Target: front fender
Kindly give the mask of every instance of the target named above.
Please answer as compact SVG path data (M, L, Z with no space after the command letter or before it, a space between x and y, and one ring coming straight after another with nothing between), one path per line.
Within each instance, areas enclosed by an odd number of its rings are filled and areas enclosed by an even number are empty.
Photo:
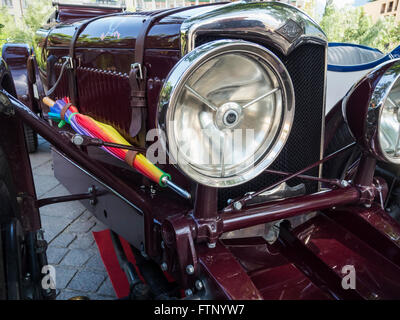
M0 57L0 90L3 89L10 93L11 94L15 97L17 96L13 80L12 75L5 60L4 59Z
M33 85L28 74L28 60L32 54L32 49L26 44L10 44L8 43L2 46L2 56L12 76L14 88L15 88L16 97L33 111L38 112L38 108L37 104L34 99Z

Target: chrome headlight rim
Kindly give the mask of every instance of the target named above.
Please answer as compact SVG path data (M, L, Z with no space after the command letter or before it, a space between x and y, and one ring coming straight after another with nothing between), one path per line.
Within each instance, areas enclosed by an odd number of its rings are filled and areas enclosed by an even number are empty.
M368 108L367 121L367 139L371 140L370 147L371 149L379 160L397 165L400 165L400 157L396 159L396 158L388 156L387 152L383 149L380 136L382 131L381 122L382 115L388 98L393 88L398 81L400 81L400 59L396 62L390 61L387 63L393 63L384 73L379 80L373 91ZM376 148L373 147L375 143Z
M164 146L171 161L185 174L195 181L204 185L220 188L237 186L254 178L263 172L277 157L286 143L292 127L295 107L294 90L291 79L282 61L273 53L269 50L261 46L254 43L241 40L226 40L221 40L211 41L196 48L183 57L174 67L168 75L161 91L158 106L157 125L163 132L161 139ZM228 53L240 53L252 56L270 68L264 70L273 74L279 82L279 86L282 91L281 97L282 99L282 117L278 132L265 157L250 170L242 174L228 177L219 178L202 175L197 171L188 163L177 162L176 142L173 138L174 136L173 130L167 126L168 121L173 119L174 111L182 89L186 82L195 72L199 68L212 58Z

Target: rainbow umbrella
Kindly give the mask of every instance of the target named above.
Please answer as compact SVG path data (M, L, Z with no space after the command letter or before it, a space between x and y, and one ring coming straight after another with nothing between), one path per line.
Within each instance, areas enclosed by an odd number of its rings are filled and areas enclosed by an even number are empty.
M131 146L127 140L122 137L116 129L111 126L98 121L89 116L79 113L78 109L70 103L70 99L66 97L60 100L54 101L46 96L42 101L51 108L48 117L59 121L59 128L68 123L73 130L79 134L93 138L99 139L103 141L122 145ZM169 187L182 196L188 199L190 198L190 194L176 185L171 180L171 176L157 167L152 163L142 154L138 152L133 152L127 149L105 146L100 147L118 159L126 162L132 167L145 176L162 187ZM132 154L127 156L128 152Z

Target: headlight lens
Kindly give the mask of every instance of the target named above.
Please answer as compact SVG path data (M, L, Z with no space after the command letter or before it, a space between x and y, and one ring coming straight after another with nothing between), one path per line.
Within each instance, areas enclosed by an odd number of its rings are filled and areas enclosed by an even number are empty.
M381 112L379 123L379 140L381 149L384 154L385 158L391 162L399 164L400 162L400 79L397 78L392 87L388 93L382 107ZM386 84L391 85L389 82Z
M206 185L217 187L234 186L252 179L272 163L284 145L290 131L294 113L294 95L291 80L284 66L275 55L262 47L248 42L222 40L208 43L195 49L183 58L170 73L161 93L159 112L159 126L166 131L170 156L177 164L180 169L196 181Z

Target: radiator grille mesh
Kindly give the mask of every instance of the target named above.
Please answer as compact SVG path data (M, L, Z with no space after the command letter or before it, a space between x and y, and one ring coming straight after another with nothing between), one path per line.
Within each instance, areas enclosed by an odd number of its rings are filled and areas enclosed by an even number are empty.
M287 57L279 56L284 63L291 77L294 86L296 106L293 126L290 135L286 144L282 151L270 168L293 173L319 160L320 156L320 149L322 125L322 115L324 102L325 62L325 48L320 45L307 44L301 46L294 51ZM282 177L264 173L249 182L239 186L231 188L219 190L219 208L224 207L228 199L238 197L247 192L258 190L282 179ZM296 179L292 179L288 184L292 186L304 182L308 193L317 191L318 183ZM318 176L318 167L307 172L307 174Z

